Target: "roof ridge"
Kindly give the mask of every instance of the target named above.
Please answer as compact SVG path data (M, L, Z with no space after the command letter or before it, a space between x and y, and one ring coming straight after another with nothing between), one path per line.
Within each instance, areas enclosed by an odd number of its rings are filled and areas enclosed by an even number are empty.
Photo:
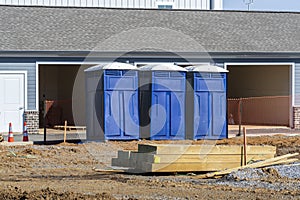
M8 5L0 4L0 7L17 7L36 8L46 8L65 9L92 9L97 10L101 9L106 10L130 10L137 11L141 10L141 11L145 10L150 11L174 12L212 12L223 13L221 12L228 13L275 13L282 14L280 13L289 14L300 14L300 11L279 11L259 10L254 10L250 11L246 10L215 10L187 9L168 9L148 8L124 8L104 7L96 7L88 6L84 7L74 6L65 6L35 5Z

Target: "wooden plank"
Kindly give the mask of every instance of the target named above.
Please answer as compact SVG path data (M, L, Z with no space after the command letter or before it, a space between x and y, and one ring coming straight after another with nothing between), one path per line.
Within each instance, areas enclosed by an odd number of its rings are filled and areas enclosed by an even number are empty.
M119 158L112 158L111 162L111 166L120 166L118 167L122 166L122 163L121 163Z
M137 161L135 162L139 162L160 163L171 163L178 162L182 163L201 162L215 162L213 161L222 162L238 162L243 163L243 156L241 155L229 155L231 154L220 155L214 154L210 155L210 154L206 155L186 154L181 155L161 154L158 155L146 153L136 153L137 157ZM248 154L247 163L251 161L265 160L266 159L273 158L274 156L273 154L269 154L251 155Z
M125 159L129 159L130 157L131 151L127 151L119 150L118 153L118 158Z
M127 167L127 168L131 167L135 167L136 159L136 153L138 152L132 151L127 151L119 150L118 153L118 157L116 158L112 158L111 166L112 164L112 166Z
M151 144L150 145L146 144L139 144L138 147L138 152L143 153L164 154L219 154L242 154L243 152L243 146L241 145L194 145L172 144L159 144L155 145ZM247 153L250 154L271 154L275 155L276 151L276 147L272 146L249 146L251 145L247 146Z
M65 121L64 130L64 143L66 143L66 137L67 125L67 121Z
M294 159L286 159L277 161L270 163L266 163L263 167L271 166L275 165L284 164L289 164L290 163L299 161L300 160L296 158Z
M4 142L0 142L0 146L20 146L33 145L33 141L21 142L12 142L2 141Z
M223 171L219 171L211 173L204 174L195 176L194 178L201 179L205 178L222 177L223 175L230 174L232 172L245 168L261 168L271 166L282 164L288 164L294 162L299 161L299 159L282 159L284 160L280 160L273 162L260 164L259 166L253 167L249 167L249 165L245 166L237 167L239 168L234 168L234 170L230 169L227 169Z
M244 158L243 161L244 159L243 165L247 165L247 142L246 129L247 128L243 127L243 145L244 143L243 148L244 157L242 158Z
M130 166L129 165L130 151L118 151L118 157L116 158L112 158L111 162L111 166L126 167Z
M157 164L149 163L143 163L143 167L141 169L142 171L147 172L193 172L210 171L214 171L223 170L229 168L236 167L240 166L240 163L236 162L225 162L227 163L219 162L204 162L202 163L174 163L170 164L156 163ZM273 165L277 164L294 162L298 160L299 159L293 159L289 160L277 161L273 163L265 163L264 167Z
M145 172L193 172L210 171L214 171L223 170L227 168L231 168L238 167L242 164L239 162L226 162L228 163L220 162L214 162L184 163L174 163L170 164L162 163L146 163L146 162L142 164L142 166L141 170Z
M131 166L129 160L129 159L116 158L112 158L111 162L111 166L125 167L129 167Z
M84 126L66 126L66 127L68 131L73 130L86 130L86 127ZM57 129L64 130L65 126L63 125L56 125L52 128Z
M134 168L136 168L137 162L137 157L138 153L136 152L131 152L129 162L129 167Z

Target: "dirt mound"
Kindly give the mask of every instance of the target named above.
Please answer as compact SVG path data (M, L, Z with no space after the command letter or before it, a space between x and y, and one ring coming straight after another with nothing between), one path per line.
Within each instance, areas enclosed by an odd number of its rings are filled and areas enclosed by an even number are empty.
M298 146L300 146L300 136L291 137L289 136L276 135L276 136L269 137L271 136L250 137L247 138L247 143L250 145L271 145L279 147ZM243 145L243 138L241 137L237 137L235 138L225 139L217 141L217 144L236 145L237 144Z
M277 150L276 154L277 156L284 155L290 153L297 153L299 152L300 144L300 136L293 136L295 137L288 136L276 135L276 136L269 137L271 136L250 137L247 138L247 144L250 145L269 145L276 146ZM219 145L242 145L243 143L243 138L241 137L237 137L235 138L225 139L217 141L218 146ZM299 154L296 158L300 159L300 155Z
M100 193L93 195L87 194L83 194L71 192L68 192L60 193L54 190L49 188L43 189L39 191L35 191L29 192L23 191L17 187L10 187L8 188L0 191L0 199L29 199L33 200L50 199L56 200L65 199L93 199L111 200L116 199L107 193Z
M65 142L64 142L57 144L57 146L78 146L78 144Z

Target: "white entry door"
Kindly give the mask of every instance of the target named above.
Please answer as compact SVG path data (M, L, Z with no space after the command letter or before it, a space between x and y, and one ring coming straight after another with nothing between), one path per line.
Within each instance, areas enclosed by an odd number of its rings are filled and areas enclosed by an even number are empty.
M19 73L21 74L9 73L0 73L0 132L8 132L9 128L9 123L12 122L12 128L13 132L23 132L23 115L25 107L25 74Z

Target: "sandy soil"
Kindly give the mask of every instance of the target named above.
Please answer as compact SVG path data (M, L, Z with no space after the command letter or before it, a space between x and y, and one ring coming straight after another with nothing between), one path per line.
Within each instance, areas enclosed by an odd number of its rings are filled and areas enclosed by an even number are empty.
M76 144L42 145L6 147L0 146L0 180L1 186L0 195L0 199L300 199L300 180L294 179L281 178L275 173L270 173L270 176L259 181L271 184L278 184L285 185L294 184L293 187L285 187L286 189L277 190L271 187L239 186L239 180L233 180L235 184L227 184L229 180L217 180L213 179L203 180L199 180L187 174L148 174L144 175L124 174L107 174L96 172L92 169L98 168L103 169L110 169L111 158L117 156L117 150L123 149L130 150L137 149L137 143L178 143L199 144L203 143L232 144L242 144L242 138L233 138L224 140L213 141L142 141L120 142L112 141L104 143L92 143ZM248 138L248 144L265 144L277 146L277 154L282 155L287 153L300 152L300 136L287 137L278 135L271 137L254 137Z

